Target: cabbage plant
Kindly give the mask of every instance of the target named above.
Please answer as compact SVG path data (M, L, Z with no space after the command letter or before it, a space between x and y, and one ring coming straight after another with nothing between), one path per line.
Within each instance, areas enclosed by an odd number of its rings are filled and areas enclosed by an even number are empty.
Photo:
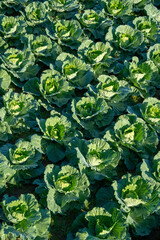
M16 18L12 16L1 16L0 21L0 31L4 36L4 38L20 38L20 35L25 33L25 29L26 25L24 20L23 17L16 17Z
M112 0L106 1L108 0L102 0L102 5L106 11L107 13L116 18L122 17L126 14L127 15L131 13L133 5L132 1L120 0Z
M122 176L122 177L119 181L115 181L112 185L114 189L115 193L115 196L122 209L127 213L127 220L128 224L132 226L134 232L138 235L144 236L149 234L152 228L156 226L154 213L158 211L159 207L159 189L156 185L151 182L146 180L142 177L139 175L133 176L130 174L129 174Z
M117 240L115 239L121 240L126 239L124 240L129 240L131 239L128 233L127 232L127 226L125 217L121 211L119 209L113 208L108 211L104 208L100 207L96 207L89 211L88 211L84 217L85 219L85 227L78 230L74 239L74 240L83 239L85 240L90 239L101 240L99 239L113 240Z
M63 46L63 45L68 47L72 49L77 49L79 44L80 44L80 39L82 35L83 31L82 31L80 23L76 20L63 20L63 19L52 23L46 28L46 32L48 36L52 38L53 40L57 39L59 44Z
M72 102L72 113L73 118L77 121L77 123L81 125L84 129L88 130L93 137L99 137L99 135L102 131L101 132L101 128L105 127L110 124L113 119L114 115L112 108L108 106L107 102L102 98L97 97L93 97L87 96L89 97L83 97L79 99L74 99Z
M39 66L36 64L35 63L35 58L33 54L29 49L25 49L24 51L17 49L13 48L9 48L11 49L6 50L2 56L1 55L1 60L2 60L4 68L11 73L14 77L19 79L20 81L21 82L28 80L30 78L36 76L39 70ZM18 85L21 86L21 83Z
M82 42L78 49L78 56L86 62L90 64L92 64L91 65L96 76L99 76L102 72L106 71L111 64L114 63L115 59L112 46L108 43L110 42L102 43L104 42L98 42L94 43L92 40L87 40Z
M132 174L127 174L122 177L121 180L113 182L113 187L115 191L115 196L122 208L126 211L136 207L144 208L148 213L149 214L156 210L156 207L159 203L159 193L155 185L153 185L145 180L140 176L139 175L135 176L130 175Z
M153 126L153 127L158 133L160 130L160 102L157 98L149 97L151 98L146 98L143 102L141 106L141 109L140 110L145 121Z
M1 231L1 236L4 239L10 236L15 237L11 239L14 239L18 237L22 235L22 239L28 240L29 239L34 239L40 237L47 239L48 239L48 232L51 220L50 212L46 209L42 209L40 208L37 200L33 194L21 194L19 198L13 197L9 197L8 195L4 195L4 197L2 201L2 206L6 219L6 224L3 225ZM42 224L43 221L43 226Z
M86 10L82 13L76 14L76 17L82 25L83 26L85 31L89 31L88 34L88 35L93 34L93 35L95 38L96 39L103 38L106 31L112 24L112 20L108 18L106 18L104 12L102 11L96 11L92 9L87 9L89 10Z
M80 89L84 87L93 80L93 72L90 65L85 63L85 62L78 58L73 55L65 53L61 53L57 58L55 63L59 71L61 71L68 80L70 82L71 82L74 87L80 88Z
M112 53L113 49L109 43L107 42L105 43L101 42L97 42L96 45L93 41L89 40L87 40L83 42L82 43L78 49L78 55L85 61L91 64L102 63L106 63L106 66L110 65L112 62Z
M149 157L149 154L151 154L155 152L157 147L158 141L158 137L154 129L146 124L144 120L140 118L133 114L128 114L126 115L122 115L118 118L114 127L116 137L119 139L119 143L123 146L128 148L138 153L142 156Z
M89 89L92 93L96 94L101 98L105 99L110 106L112 106L115 111L115 112L124 111L124 110L127 106L127 101L133 90L126 80L120 80L118 81L117 77L113 75L100 75L98 78L98 83L95 87L91 86L90 85Z
M55 112L53 115L45 120L46 119L37 119L37 122L40 128L44 135L43 136L44 138L60 143L67 143L74 135L74 130L72 127L72 123L63 115L61 115Z
M46 20L47 11L47 7L46 7L45 3L38 1L34 1L30 3L26 6L25 11L26 21L29 26L33 26L33 27L39 24L41 24L45 22Z
M80 168L82 172L86 173L86 174L90 180L91 181L97 180L101 180L105 178L109 181L117 175L116 170L116 168L118 164L121 157L121 151L116 142L108 142L104 139L95 138L90 140L86 141L78 139L73 139L67 148L67 155L70 161L73 165L79 165Z
M144 159L143 162L140 167L143 178L147 181L153 182L153 184L160 184L160 152L158 152L153 158L152 160L151 158L151 161Z
M120 25L116 28L114 27L110 27L107 34L105 39L108 41L112 41L115 45L117 47L125 51L134 52L136 52L141 46L144 41L144 37L142 32L128 25Z
M158 86L160 82L159 73L158 67L154 64L154 62L150 60L141 62L139 60L137 57L133 57L132 60L132 62L126 64L129 72L129 75L127 76L128 80L132 82L134 86L138 89L139 93L143 98L146 97L153 96L155 93L155 87L153 86Z
M72 13L70 12L78 8L78 1L76 0L49 0L48 3L49 9L52 10L53 10L59 13L66 12Z
M18 127L18 125L15 125L23 122L26 126L30 127L34 127L36 122L35 120L35 116L37 116L39 110L39 106L37 101L35 100L33 96L29 94L27 95L23 93L16 93L11 90L9 90L3 97L4 107L0 110L3 112L4 116L4 120L9 123L10 126Z
M47 197L47 205L50 211L51 211L55 214L56 213L64 214L66 211L74 209L74 208L79 209L84 207L84 202L86 201L90 194L89 186L90 184L86 175L85 174L81 174L77 169L68 165L64 166L61 169L57 166L52 165L54 164L48 164L45 170L44 177L45 181L49 190Z
M149 48L147 55L147 57L148 59L153 61L155 65L159 68L160 66L160 44L158 43L156 44L155 44Z
M60 107L67 103L72 97L74 90L74 89L69 83L66 79L65 77L61 76L61 74L57 71L53 69L49 69L42 72L40 79L39 89L42 94L43 97L51 104L55 104Z
M31 168L35 168L38 166L38 162L41 158L41 153L40 153L37 151L35 149L32 144L28 141L20 140L18 140L14 145L10 144L3 145L0 149L1 153L0 152L1 158L1 159L13 169L19 171L19 170L23 170Z
M147 44L153 43L157 40L158 34L158 27L156 23L157 22L151 19L146 16L143 17L138 17L134 19L133 23L137 29L141 31L144 35L144 40L146 43Z
M27 46L35 56L36 56L37 60L41 61L45 64L48 65L52 63L54 63L53 62L61 51L61 49L57 43L53 41L48 37L45 35L36 36L32 34L28 35L26 35Z

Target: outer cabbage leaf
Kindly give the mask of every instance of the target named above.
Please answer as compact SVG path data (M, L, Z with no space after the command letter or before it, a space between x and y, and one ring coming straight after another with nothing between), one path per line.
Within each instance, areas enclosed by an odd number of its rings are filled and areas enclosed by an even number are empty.
M7 45L6 40L4 40L4 38L0 36L0 48L1 54L5 52L8 47L8 43Z
M80 0L78 1L82 4L82 8L87 8L88 9L96 7L95 6L96 3L97 5L97 1L95 0L90 0L86 1L84 0Z
M7 142L12 133L11 129L8 123L4 121L0 120L0 141Z
M2 68L0 68L0 93L2 91L3 92L8 90L11 82L11 77L8 73L7 71Z
M36 236L35 240L49 240L49 230L51 222L51 215L49 210L47 209L40 209L41 215L41 219L37 222L35 223L34 228L36 228Z
M7 163L8 162L3 161L3 159L1 157L1 152L0 155L0 193L1 195L4 191L7 185L8 182L9 184L12 178L15 174L16 172L15 170L10 168Z
M7 238L11 240L17 240L17 238L20 238L22 240L32 240L31 238L24 233L21 232L17 230L12 226L4 224L1 229L0 231L1 237L2 240L6 240Z
M144 8L148 16L158 22L160 21L160 13L159 9L156 8L158 7L156 7L152 4L147 4ZM158 1L158 5L159 3L159 1L157 0L151 0L154 1Z
M132 231L134 234L135 235L141 236L145 236L149 235L154 228L158 227L158 222L155 215L151 215L147 216L145 213L144 209L137 208L133 208L129 213L127 219L127 223L132 227Z
M35 133L32 137L31 135L31 142L33 146L34 146L36 150L40 152L40 153L47 154L48 159L52 162L55 163L61 160L65 157L65 153L64 146L59 143L55 142L56 141L52 142L51 143L50 139L46 138L44 138L36 134Z
M131 0L131 2L133 2L134 9L135 11L139 11L145 7L146 5L147 4L151 2L151 0Z
M159 6L160 4L159 0L152 0L153 4L157 6Z

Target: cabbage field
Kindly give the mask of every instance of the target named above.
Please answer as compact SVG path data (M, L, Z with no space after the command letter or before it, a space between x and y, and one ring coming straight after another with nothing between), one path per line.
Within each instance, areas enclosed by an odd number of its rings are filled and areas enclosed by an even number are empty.
M0 240L144 240L160 240L160 82L160 0L0 0Z

